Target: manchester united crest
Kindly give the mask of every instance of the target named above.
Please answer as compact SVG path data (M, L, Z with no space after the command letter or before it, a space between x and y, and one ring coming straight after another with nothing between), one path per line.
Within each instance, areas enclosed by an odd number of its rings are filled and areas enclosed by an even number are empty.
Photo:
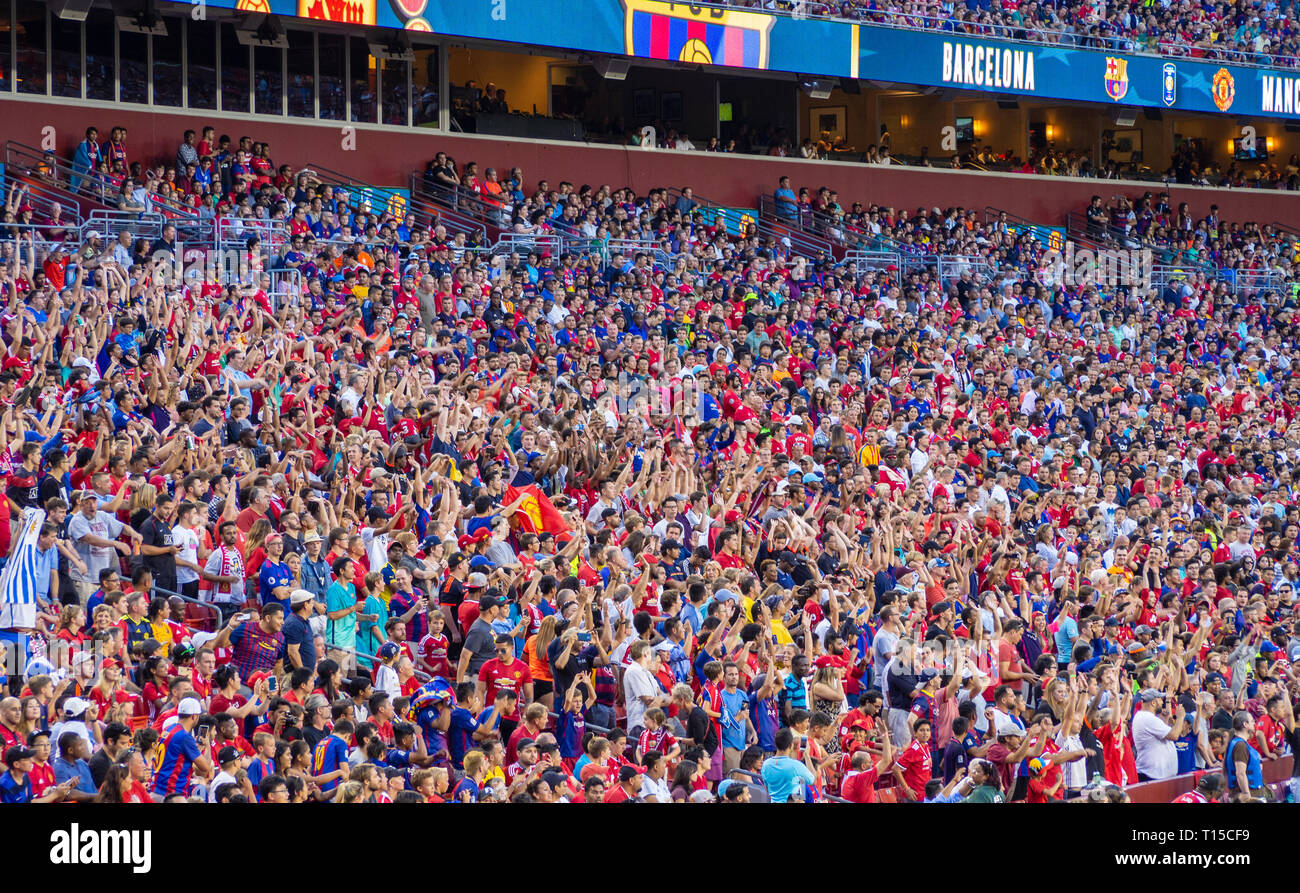
M1214 101L1218 109L1225 112L1231 108L1235 98L1235 81L1229 70L1221 67L1214 76L1212 83L1212 93Z

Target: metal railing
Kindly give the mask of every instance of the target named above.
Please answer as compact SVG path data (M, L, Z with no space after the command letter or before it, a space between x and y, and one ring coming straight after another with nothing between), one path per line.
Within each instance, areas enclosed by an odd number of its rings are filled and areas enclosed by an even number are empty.
M508 233L502 235L491 248L490 252L491 256L508 255L516 252L525 255L535 251L539 253L550 253L552 257L557 258L564 252L564 240L560 235L529 234Z
M467 216L440 207L412 190L407 202L407 210L412 216L416 225L431 228L440 224L451 234L464 233L472 240L481 243L487 240L487 229L482 223ZM304 169L325 185L340 187L363 196L386 192L392 187L377 187L348 175L314 163L309 163Z
M891 251L853 249L846 252L843 259L845 263L855 263L858 270L886 270L892 265L897 271L902 269L902 257L900 253Z
M116 238L120 232L130 232L134 237L141 238L155 239L161 236L163 228L168 222L161 214L144 214L135 212L104 209L94 209L86 221L86 229L100 232L106 243Z
M195 599L180 593L155 585L151 592L169 598L173 597L180 598L188 605L192 605L202 609L204 613L211 617L211 628L197 631L216 632L221 628L221 613L219 608L214 604Z
M413 196L417 195L453 212L471 219L484 226L500 226L496 221L500 219L499 206L486 201L477 193L465 186L451 186L439 183L425 172L412 172L411 181L411 191Z
M48 189L56 190L75 201L88 201L107 207L117 207L116 194L118 190L111 180L99 173L75 164L71 160L54 155L47 156L44 151L10 139L5 146L5 165L6 177L18 176L39 181Z
M761 242L774 242L779 246L786 246L793 252L812 258L824 253L830 257L833 253L833 246L829 239L802 230L796 226L790 226L788 221L764 217L761 213L752 222L756 234ZM694 193L690 199L696 204L692 211L701 208L719 212L729 210L727 206ZM682 191L674 186L666 190L670 198L670 206L675 205L678 198L682 197Z
M980 256L954 255L939 255L937 259L937 270L941 284L945 287L950 283L958 280L964 274L969 273L973 277L982 276L985 282L991 284L997 273L997 268L985 258Z
M32 177L15 177L15 182L20 183L25 187L23 203L31 206L34 214L47 219L52 218L57 207L60 217L60 223L54 226L66 225L72 227L78 227L84 222L79 204L39 179ZM54 228L47 224L45 229Z
M76 162L10 139L5 146L6 174L23 177L25 182L36 182L43 186L48 195L55 190L79 201L87 200L111 208L117 208L120 194L120 179L108 177L77 164ZM192 207L154 192L147 192L148 213L170 217L179 228L183 226L192 228L199 223L200 217Z

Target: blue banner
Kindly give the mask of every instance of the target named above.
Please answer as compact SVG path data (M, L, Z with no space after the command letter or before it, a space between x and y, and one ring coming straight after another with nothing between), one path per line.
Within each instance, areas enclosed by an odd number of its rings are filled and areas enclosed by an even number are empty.
M946 31L914 31L877 25L789 17L747 9L723 9L657 0L585 0L578 16L571 0L478 0L452 3L423 0L210 0L215 6L356 25L373 25L435 34L634 57L832 77L862 78L908 85L944 87L990 93L1243 116L1300 117L1300 73L1189 59L970 37Z

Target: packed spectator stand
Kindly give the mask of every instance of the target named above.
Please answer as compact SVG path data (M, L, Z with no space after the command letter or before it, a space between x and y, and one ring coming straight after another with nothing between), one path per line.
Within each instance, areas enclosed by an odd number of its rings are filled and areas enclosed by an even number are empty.
M4 648L24 661L0 705L0 801L836 801L1128 801L1161 784L1184 800L1293 798L1300 516L1295 499L1296 238L1278 225L1234 222L1148 194L1081 211L1072 237L1165 252L1150 287L1047 280L1041 230L995 209L894 209L783 180L741 219L688 188L650 190L539 180L438 155L414 175L406 203L305 160L299 169L207 132L186 135L174 159L133 174L121 132L63 159L35 157L8 196L0 233L6 303L0 458L8 477L0 530ZM197 269L172 263L202 246Z

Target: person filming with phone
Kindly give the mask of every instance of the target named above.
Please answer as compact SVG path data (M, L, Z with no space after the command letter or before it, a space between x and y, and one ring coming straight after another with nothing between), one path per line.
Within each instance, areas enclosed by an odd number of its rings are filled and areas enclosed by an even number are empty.
M218 649L228 645L234 649L232 663L243 678L248 679L257 671L277 673L285 652L285 637L282 631L285 620L283 606L276 601L263 606L260 618L254 623L249 622L254 615L247 612L236 613L221 631L212 645Z

